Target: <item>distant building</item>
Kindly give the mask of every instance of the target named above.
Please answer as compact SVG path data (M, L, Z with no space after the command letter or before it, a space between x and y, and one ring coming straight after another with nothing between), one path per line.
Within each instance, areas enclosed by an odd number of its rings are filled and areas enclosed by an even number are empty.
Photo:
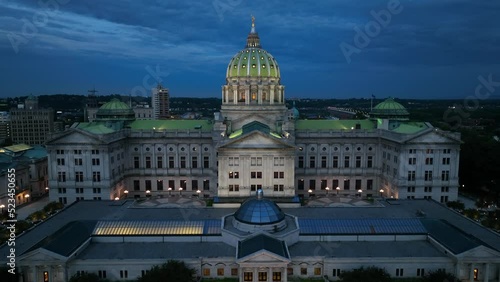
M153 108L149 107L149 105L138 105L134 107L133 108L133 112L134 110L136 120L150 120L154 119L154 115Z
M0 143L5 142L5 140L10 139L11 137L10 118L10 116L8 112L3 111L1 112L0 113Z
M170 116L169 93L169 89L163 88L159 83L157 87L158 88L153 88L152 91L152 99L153 115L153 119L157 120L160 119L168 119Z
M22 143L33 145L39 145L44 144L49 133L54 132L54 113L53 109L41 109L38 105L38 98L31 95L25 101L24 105L15 109L11 109L10 113L11 123L11 134L13 143L17 144Z
M19 144L6 147L0 149L0 205L7 206L9 178L15 179L16 194L15 197L17 205L25 203L34 197L39 197L48 192L48 177L47 152L44 147L37 145L32 147L25 144ZM16 175L14 177L8 175L10 174ZM9 171L9 169L14 169L14 171Z

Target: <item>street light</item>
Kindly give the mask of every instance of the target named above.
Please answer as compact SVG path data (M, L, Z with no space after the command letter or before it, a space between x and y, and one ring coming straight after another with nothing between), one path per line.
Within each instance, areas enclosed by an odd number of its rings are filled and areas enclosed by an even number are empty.
M380 194L381 199L383 196L384 190L382 189L379 190Z
M196 191L198 198L199 198L201 191L199 189Z
M309 197L311 197L312 191L313 193L312 189L309 189L308 192L309 193Z
M358 192L361 199L362 197L362 189L359 189Z
M182 196L182 192L183 188L181 187L179 187L179 195Z
M119 197L115 197L114 200L117 201L119 200Z
M150 192L150 190L146 190L146 197L150 197L151 190Z
M172 188L171 187L167 187L169 188L167 189L169 193L169 197L171 197Z
M329 187L328 187L325 188L326 192L327 197L330 189Z
M2 205L0 205L1 210L2 214L3 214L5 206L3 203Z
M128 196L129 191L128 190L124 190L123 193L125 194L125 198L129 197Z
M337 197L339 195L340 187L337 187L335 188L337 192Z

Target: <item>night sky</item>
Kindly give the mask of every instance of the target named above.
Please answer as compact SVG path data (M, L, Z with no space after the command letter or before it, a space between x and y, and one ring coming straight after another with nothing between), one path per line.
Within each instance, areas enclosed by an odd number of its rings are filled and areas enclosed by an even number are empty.
M379 98L391 96L399 98L464 98L474 93L480 75L486 77L491 73L494 81L500 81L500 1L496 0L327 0L261 1L225 0L190 1L74 0L0 1L0 97L64 93L83 94L95 86L99 94L150 95L150 87L159 81L169 89L172 97L220 97L221 87L225 82L226 69L231 57L244 47L251 24L251 15L255 16L257 29L263 47L275 57L280 65L282 82L286 87L286 98L368 98L373 94Z

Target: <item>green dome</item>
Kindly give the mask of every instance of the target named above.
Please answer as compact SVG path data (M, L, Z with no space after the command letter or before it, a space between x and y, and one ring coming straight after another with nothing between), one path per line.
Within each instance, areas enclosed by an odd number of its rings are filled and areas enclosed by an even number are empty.
M374 117L380 118L401 119L408 119L409 113L404 106L397 102L392 98L389 98L384 101L376 105L373 109L370 114Z
M99 108L96 114L96 120L102 121L109 120L135 120L135 114L133 110L125 103L115 98L106 103Z
M228 66L227 73L227 78L236 77L268 77L279 78L280 76L279 67L277 62L271 54L261 48L245 48L236 54L231 60Z
M255 29L255 18L252 16L252 25L251 30L247 38L246 48L234 55L228 66L226 77L228 78L245 77L256 77L279 78L280 76L279 67L276 61L272 55L263 49L261 48L260 39Z

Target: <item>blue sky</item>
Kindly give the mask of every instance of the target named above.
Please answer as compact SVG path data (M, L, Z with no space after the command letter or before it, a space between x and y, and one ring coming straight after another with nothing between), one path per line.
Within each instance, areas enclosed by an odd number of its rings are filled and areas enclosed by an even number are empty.
M492 73L494 81L500 81L500 23L497 17L500 13L500 1L496 0L388 0L315 0L277 1L209 0L205 1L59 0L22 1L0 0L0 97L63 93L84 94L94 86L100 94L149 95L149 86L160 80L164 86L169 88L173 97L220 97L221 87L225 82L225 72L231 57L244 47L251 23L250 14L254 15L262 46L276 58L281 68L282 83L286 86L286 97L339 98L369 98L372 93L378 97L419 98L464 98L474 93L479 74L486 77ZM361 35L355 30L361 30L369 41L361 46L355 39ZM379 24L373 14L390 15L390 20ZM346 57L341 46L346 46L357 51Z

